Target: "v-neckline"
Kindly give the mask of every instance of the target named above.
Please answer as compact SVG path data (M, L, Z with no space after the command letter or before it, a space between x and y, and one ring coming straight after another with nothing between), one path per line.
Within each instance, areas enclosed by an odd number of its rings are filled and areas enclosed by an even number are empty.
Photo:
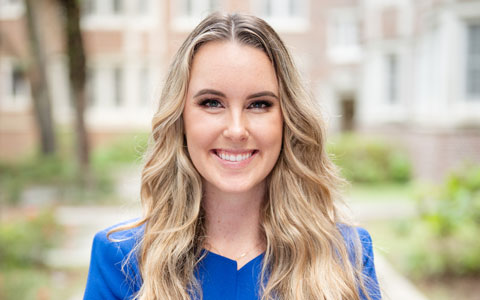
M264 252L261 253L247 262L242 267L238 269L238 264L236 260L229 258L219 254L206 249L204 249L207 253L207 255L213 255L211 256L218 258L216 259L221 259L231 264L234 264L237 272L238 273L245 269L248 266L252 264L260 258L264 256Z

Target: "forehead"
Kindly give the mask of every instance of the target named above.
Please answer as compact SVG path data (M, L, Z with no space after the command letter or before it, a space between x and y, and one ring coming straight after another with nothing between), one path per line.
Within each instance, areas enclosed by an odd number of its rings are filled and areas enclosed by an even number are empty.
M199 48L193 59L192 63L189 88L205 88L205 84L213 88L232 88L240 86L247 87L254 89L267 89L277 93L278 89L277 79L273 65L266 54L261 50L248 45L244 45L231 41L216 41L206 43Z

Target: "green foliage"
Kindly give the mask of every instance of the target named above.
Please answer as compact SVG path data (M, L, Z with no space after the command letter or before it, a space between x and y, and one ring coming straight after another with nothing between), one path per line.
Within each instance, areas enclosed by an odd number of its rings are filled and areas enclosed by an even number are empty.
M385 183L372 185L372 184L365 183L367 184L357 183L350 185L346 191L346 195L350 201L354 201L362 203L371 203L375 202L384 203L388 202L391 203L407 201L411 202L414 186L410 182L404 183L398 183L394 182L392 183Z
M15 163L9 162L0 162L0 203L11 205L18 203L24 190L31 186L50 186L58 190L70 202L80 199L97 199L112 192L115 172L118 166L139 162L146 148L148 138L148 134L138 134L120 139L106 146L100 147L92 152L91 163L91 170L89 186L85 187L82 182L72 151L69 147L68 135L64 134L61 140L65 145L61 147L64 151L57 156L46 157L38 156L30 157L20 162Z
M480 166L471 166L451 174L442 185L422 191L419 195L419 206L422 214L418 220L408 222L408 225L403 225L402 232L408 232L412 240L406 253L405 266L406 270L416 277L425 277L451 275L480 275Z
M349 180L353 182L364 183L406 182L410 179L411 167L407 155L400 149L383 141L352 134L344 134L335 139L332 144L329 144L327 150L333 160L341 169L344 176Z
M0 186L4 200L8 204L13 204L18 201L24 188L32 184L43 185L54 185L64 186L76 182L77 176L74 165L71 160L64 160L55 156L45 157L35 157L27 159L19 163L12 163L0 162Z
M4 300L43 299L55 300L76 299L79 293L83 291L85 287L85 282L88 270L83 268L79 269L55 269L53 270L45 268L16 268L14 269L0 269L0 299Z
M118 165L125 164L139 163L146 149L148 141L148 134L143 133L137 134L120 139L104 147L100 147L93 152L92 159L92 163L95 169L99 170L104 169L111 169Z
M0 273L0 299L8 300L21 299L45 299L45 297L41 297L42 294L45 294L46 286L48 286L48 273L43 270L34 269L32 268L23 268L19 269L14 269L2 270Z
M63 229L56 221L52 210L35 211L10 208L2 214L8 219L0 219L0 299L4 300L25 299L50 299L54 300L69 299L84 287L84 282L87 270L72 270L52 269L45 265L45 259L48 251L62 242L64 233Z
M0 269L25 268L42 265L47 251L58 242L61 230L58 224L57 224L51 211L44 211L35 216L11 220L7 222L3 220L0 224Z

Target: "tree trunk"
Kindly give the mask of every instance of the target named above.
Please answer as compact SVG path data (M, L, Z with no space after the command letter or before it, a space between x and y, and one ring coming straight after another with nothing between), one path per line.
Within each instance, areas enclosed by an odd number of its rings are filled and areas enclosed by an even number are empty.
M28 75L32 90L32 95L36 119L40 135L41 143L41 154L52 155L56 153L56 141L52 114L51 99L47 82L46 60L44 46L42 42L41 34L38 30L39 26L35 10L33 0L25 0L27 26L32 57L32 61L29 67Z
M75 110L75 116L76 144L78 162L84 179L88 177L89 169L89 148L86 128L84 118L84 114L86 103L85 83L86 81L86 60L81 31L80 26L80 8L77 0L57 0L64 13L64 24L68 58L69 76Z

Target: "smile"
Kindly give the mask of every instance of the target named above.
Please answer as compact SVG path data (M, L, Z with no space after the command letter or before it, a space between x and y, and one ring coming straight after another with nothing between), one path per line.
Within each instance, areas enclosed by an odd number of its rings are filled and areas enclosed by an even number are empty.
M248 159L254 154L258 151L257 150L243 151L239 152L239 151L232 152L230 151L220 150L216 149L218 150L214 150L214 153L220 158L225 161L234 162L239 162L244 161Z

